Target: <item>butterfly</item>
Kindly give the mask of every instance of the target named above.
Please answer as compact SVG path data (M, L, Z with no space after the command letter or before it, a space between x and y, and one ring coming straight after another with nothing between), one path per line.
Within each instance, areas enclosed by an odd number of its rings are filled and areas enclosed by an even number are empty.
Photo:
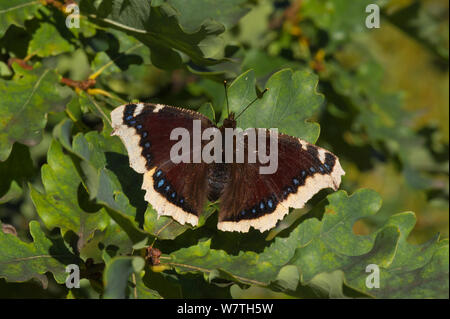
M113 135L118 135L127 149L131 167L137 172L143 174L142 188L146 191L145 199L157 212L159 216L170 216L181 224L189 223L194 226L198 225L199 218L204 212L206 201L219 201L218 229L224 231L248 232L251 227L263 232L274 227L289 211L289 208L302 208L309 199L320 190L326 188L338 189L344 172L337 157L329 151L292 136L277 133L278 149L278 166L275 172L268 174L260 174L262 164L259 160L227 163L222 161L209 163L204 161L196 162L174 162L171 158L171 150L177 141L170 138L174 129L181 128L193 134L195 121L200 124L201 131L212 128L223 133L228 128L235 129L237 116L231 111L219 128L208 118L202 114L191 110L159 104L143 103L131 103L115 108L111 113ZM248 153L248 139L244 139L242 143L244 148ZM265 129L267 134L266 143L270 142L270 130ZM197 153L191 144L190 151L192 156Z

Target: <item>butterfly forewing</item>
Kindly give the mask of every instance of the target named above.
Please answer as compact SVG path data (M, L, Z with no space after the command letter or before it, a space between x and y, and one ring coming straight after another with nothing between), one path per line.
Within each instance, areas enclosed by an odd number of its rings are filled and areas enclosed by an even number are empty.
M172 216L176 220L182 224L186 222L197 226L199 216L206 201L207 191L207 175L208 165L203 163L175 163L171 160L170 152L177 140L170 140L171 132L177 128L184 128L192 135L194 120L200 120L201 130L215 126L209 119L197 112L159 104L149 104L140 103L123 105L111 112L112 124L114 130L113 134L120 137L127 149L130 160L130 166L138 172L144 174L143 188L146 192L145 198L160 215ZM190 153L194 153L190 144Z

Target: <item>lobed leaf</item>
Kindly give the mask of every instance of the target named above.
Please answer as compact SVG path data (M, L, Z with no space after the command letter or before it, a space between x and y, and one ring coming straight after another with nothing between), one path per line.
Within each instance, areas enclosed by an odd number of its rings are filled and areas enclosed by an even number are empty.
M279 132L304 139L312 143L316 141L319 135L320 128L319 124L308 122L307 119L311 118L318 109L323 104L323 95L318 94L316 90L318 82L317 76L306 70L298 71L294 72L289 69L284 69L272 75L266 83L268 90L263 97L255 101L237 120L237 126L245 129L250 127L261 128L278 128ZM254 72L250 70L241 75L233 81L229 88L229 92L230 112L235 112L237 116L247 105L257 97L255 89L256 82ZM226 109L224 107L223 117L226 117Z
M25 21L32 18L38 10L41 5L41 2L37 0L0 0L0 37L2 37L10 25L14 24L20 27L23 27Z
M58 89L59 76L54 71L45 68L39 65L35 65L33 69L28 71L23 69L14 62L13 67L15 74L13 80L7 80L0 79L0 92L2 96L0 103L0 161L4 161L9 155L11 151L13 143L17 141L28 145L37 143L40 139L41 135L41 130L45 127L47 120L47 113L56 110L62 101Z
M344 276L340 284L344 282L352 288L374 296L386 296L395 288L398 297L408 297L408 282L399 279L404 276L412 277L411 272L423 274L424 279L416 282L413 296L417 298L443 296L443 292L448 288L448 280L438 287L437 279L448 276L448 260L444 262L445 252L448 248L448 241L437 242L437 237L422 247L406 247L401 235L406 223L401 214L395 215L380 229L370 235L362 236L353 234L352 229L353 225L358 219L375 214L380 207L380 198L375 192L368 190L359 190L349 197L343 190L327 196L328 202L322 220L308 219L292 230L287 238L278 237L260 254L250 251L241 251L237 256L231 255L222 250L211 249L211 240L206 240L188 248L181 249L170 254L170 259L167 264L173 266L180 273L199 272L220 277L242 283L264 286L276 285L280 289L292 294L298 284L315 287L327 291L331 295L339 294L335 284L331 286L324 280L319 280L317 276L343 270ZM398 276L398 280L390 282L382 280L380 289L373 291L366 287L365 282L367 277L366 266L370 264L377 264L382 270L382 277L391 272L391 277ZM281 271L286 265L293 265L298 269L299 277L289 270L289 280L281 280L285 277ZM407 260L409 268L399 269L398 264ZM299 282L292 282L295 278L300 278ZM436 292L430 293L434 288Z
M104 209L95 205L88 200L85 189L82 185L82 180L78 173L75 165L70 158L70 157L64 154L61 146L58 142L53 141L48 152L47 162L49 163L42 166L42 179L46 193L40 193L35 187L31 187L31 197L39 215L47 227L51 229L58 226L64 232L73 231L78 237L77 248L81 249L93 235L96 230L103 230L108 226L109 218Z
M223 26L218 23L211 21L204 23L198 31L191 33L185 32L178 22L173 8L167 4L163 4L159 6L152 6L150 2L145 0L137 0L133 2L121 0L115 0L111 1L98 1L94 4L84 0L80 4L81 11L88 16L94 22L98 24L122 31L134 37L151 49L151 59L153 64L158 67L168 69L173 69L181 65L182 59L178 52L182 52L191 58L194 63L201 64L212 64L216 62L209 59L210 55L207 50L217 45L217 40L216 36L224 31Z
M145 286L139 273L143 269L145 262L141 257L116 257L107 263L104 274L104 280L105 288L103 297L106 299L123 299L127 298L138 299L159 299L160 295L154 290L150 289Z
M53 239L49 239L41 229L38 221L31 221L29 225L33 242L29 243L24 242L14 235L5 233L0 229L0 276L11 282L23 282L34 278L40 281L44 288L47 288L48 280L44 273L51 272L58 283L64 283L68 274L64 271L67 264L80 264L79 258L72 254L67 248L61 238Z
M70 42L60 35L58 30L53 24L47 23L42 23L33 35L33 37L29 44L28 50L28 54L32 55L36 54L37 56L42 57L54 56L62 53L69 52L74 50L74 46Z
M220 22L228 29L237 24L237 23L249 10L248 5L247 7L248 0L231 0L227 1L215 0L207 0L189 1L191 2L180 0L167 0L167 2L178 11L177 17L181 26L187 30L194 31L200 28L202 24L208 20L214 20Z

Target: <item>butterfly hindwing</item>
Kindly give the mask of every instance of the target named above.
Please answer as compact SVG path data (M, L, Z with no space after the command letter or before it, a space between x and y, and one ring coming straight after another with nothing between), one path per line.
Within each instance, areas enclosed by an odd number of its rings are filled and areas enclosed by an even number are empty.
M320 190L324 188L329 188L337 189L344 173L336 156L330 152L300 139L282 134L278 134L278 166L276 172L272 174L260 174L259 168L263 165L259 162L255 163L232 164L230 179L222 194L218 228L222 230L247 232L251 226L261 231L267 230L275 226L278 220L282 219L289 211L289 207L302 208L309 199ZM267 134L267 142L271 136Z
M214 126L211 121L199 113L174 107L157 104L138 103L119 106L111 112L113 133L121 138L128 152L131 167L139 173L144 174L142 187L146 192L145 198L160 215L171 216L181 224L188 223L192 225L197 225L199 216L207 197L207 176L208 165L203 163L172 163L170 156L170 150L177 140L170 140L171 132L176 128L184 128L192 135L194 120L201 120L201 129Z

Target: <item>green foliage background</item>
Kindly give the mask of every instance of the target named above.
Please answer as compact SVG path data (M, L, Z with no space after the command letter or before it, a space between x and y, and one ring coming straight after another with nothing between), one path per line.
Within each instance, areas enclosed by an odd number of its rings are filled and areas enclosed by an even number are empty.
M261 297L279 298L448 298L449 276L449 214L448 11L448 2L439 0L302 0L190 0L98 0L94 1L0 0L0 271L0 297L61 298L237 298ZM238 120L241 127L278 127L280 131L318 144L337 153L346 172L339 192L321 191L302 209L293 211L270 232L224 233L217 230L216 206L210 204L198 227L183 226L166 217L157 219L155 210L143 200L142 178L129 167L126 151L117 137L111 137L109 113L116 106L134 100L167 104L198 110L218 122L224 118L223 79L230 81L230 109L238 111L266 87L271 90ZM381 6L381 29L367 29L365 7L372 2ZM67 264L81 265L81 289L66 289ZM80 7L80 28L67 28L65 6L75 2ZM369 263L380 266L380 289L366 288L366 267ZM143 258L148 244L162 250L161 265L151 267Z

